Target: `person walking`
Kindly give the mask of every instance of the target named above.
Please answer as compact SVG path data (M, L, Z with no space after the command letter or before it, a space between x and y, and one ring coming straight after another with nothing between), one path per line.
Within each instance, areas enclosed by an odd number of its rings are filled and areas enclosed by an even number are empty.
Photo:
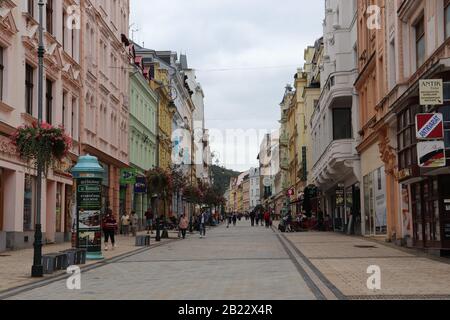
M255 225L255 213L253 210L250 214L251 226L254 227Z
M153 234L153 224L154 216L152 210L149 208L148 208L145 214L146 222L147 234Z
M236 226L237 222L237 215L235 212L233 215L232 221L233 219L233 226Z
M267 212L264 215L264 219L266 228L269 228L270 226L270 221L271 217L269 211L265 211Z
M125 236L129 236L130 228L130 217L127 212L122 216L121 220L122 230L123 235Z
M206 237L206 223L208 218L207 215L206 211L203 211L200 216L199 219L199 224L200 238L202 238Z
M183 214L180 219L179 225L179 229L181 233L182 238L185 239L186 237L186 233L189 226L189 221L186 215L187 214Z
M228 229L232 223L232 215L233 214L229 213L227 218L228 222L227 227Z
M108 243L110 239L111 241L112 249L113 251L116 247L115 238L115 234L118 228L118 226L117 222L112 213L112 209L108 209L105 217L102 222L102 227L104 235L104 239L105 251L108 251Z
M130 223L131 233L133 237L136 237L137 233L138 223L138 216L137 216L135 211L132 211L130 218Z
M256 226L259 226L260 215L259 212L260 211L256 212L255 213Z

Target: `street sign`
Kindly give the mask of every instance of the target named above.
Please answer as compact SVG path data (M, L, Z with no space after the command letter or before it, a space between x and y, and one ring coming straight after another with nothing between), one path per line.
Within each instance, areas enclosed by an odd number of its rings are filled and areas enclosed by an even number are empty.
M443 79L428 79L426 80L420 80L419 88L420 94L420 104L424 106L438 105L442 105L444 101L443 92Z
M443 139L444 135L443 115L440 113L429 113L425 114L416 114L416 135L417 139L421 140L438 139Z
M136 182L136 178L138 173L136 168L128 168L126 169L121 169L120 174L120 184L123 185L134 185Z
M417 146L417 150L419 162L419 167L424 168L438 168L445 167L446 165L445 145L444 141L428 141L424 142L419 142Z

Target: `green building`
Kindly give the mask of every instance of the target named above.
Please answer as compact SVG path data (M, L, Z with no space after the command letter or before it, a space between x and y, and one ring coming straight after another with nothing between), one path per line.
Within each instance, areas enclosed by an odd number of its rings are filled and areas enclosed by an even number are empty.
M130 164L132 168L137 171L137 183L132 186L132 205L142 224L145 212L150 205L150 200L145 192L145 188L139 183L145 176L146 171L157 166L157 115L158 95L149 87L148 73L144 73L140 63L137 62L134 69L130 74L130 130L129 134Z

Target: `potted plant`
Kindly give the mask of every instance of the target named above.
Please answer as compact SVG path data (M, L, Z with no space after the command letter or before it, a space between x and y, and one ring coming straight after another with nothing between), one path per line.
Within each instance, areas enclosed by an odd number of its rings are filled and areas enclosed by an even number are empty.
M58 162L61 162L68 154L72 146L72 140L65 132L64 127L54 127L44 122L40 126L36 122L31 125L25 125L16 129L10 137L11 142L15 147L21 159L22 159L31 167L37 168L40 165L44 175L48 176L48 170Z

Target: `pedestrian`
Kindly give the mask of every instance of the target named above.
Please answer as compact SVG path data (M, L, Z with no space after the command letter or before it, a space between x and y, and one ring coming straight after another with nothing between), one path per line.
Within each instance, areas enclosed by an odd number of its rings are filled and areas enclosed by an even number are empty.
M136 237L137 233L138 223L138 216L137 216L135 211L132 211L130 218L130 224L131 232L133 237Z
M112 209L108 209L105 218L103 219L102 226L104 237L105 251L108 251L108 244L110 238L112 247L112 251L116 248L115 237L115 231L116 233L118 227L117 222L112 213Z
M202 238L206 237L206 224L208 217L206 211L203 211L200 216L199 219L199 224L200 238Z
M227 228L229 228L229 227L232 223L232 215L230 212L228 215L228 221Z
M151 208L148 208L145 214L146 222L147 234L153 234L153 224L154 216L152 211Z
M267 228L271 227L270 226L270 219L271 219L269 211L266 211L265 215L264 213L264 219L266 227Z
M237 215L235 212L233 215L232 221L233 219L233 226L236 226L237 222Z
M181 233L182 238L185 239L186 237L186 233L189 225L189 221L186 215L187 214L183 214L180 219L179 225L179 229Z
M122 230L123 235L125 236L129 236L130 226L130 217L127 212L122 216L121 220Z
M256 215L254 211L253 210L250 214L251 226L254 227L255 225L255 217Z

